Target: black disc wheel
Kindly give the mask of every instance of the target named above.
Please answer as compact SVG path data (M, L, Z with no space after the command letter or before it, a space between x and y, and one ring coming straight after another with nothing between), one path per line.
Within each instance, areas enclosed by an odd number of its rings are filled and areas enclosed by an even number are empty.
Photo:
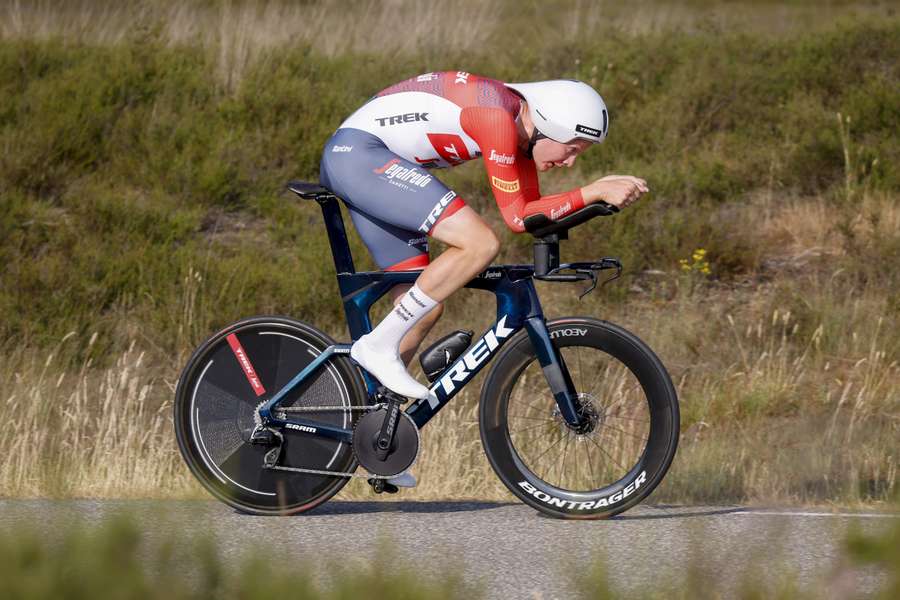
M263 457L272 446L250 442L250 437L259 422L257 408L273 396L334 342L325 334L306 324L283 317L255 317L232 324L214 335L197 349L179 378L175 401L175 430L180 450L191 471L214 496L240 510L256 514L289 514L309 510L330 498L348 481L347 477L271 470L263 468ZM278 404L283 408L316 408L308 413L292 413L290 417L351 429L361 412L349 410L365 403L365 388L358 371L345 356L333 355ZM357 466L350 444L286 428L282 433L283 439L279 465L332 472L353 472Z
M512 493L541 512L560 518L605 518L624 511L643 500L663 478L676 452L679 430L679 412L676 392L663 365L651 350L634 335L610 323L577 316L548 322L551 337L567 368L578 395L576 409L582 418L577 426L569 425L563 418L525 331L509 342L483 386L480 413L482 442L492 467Z

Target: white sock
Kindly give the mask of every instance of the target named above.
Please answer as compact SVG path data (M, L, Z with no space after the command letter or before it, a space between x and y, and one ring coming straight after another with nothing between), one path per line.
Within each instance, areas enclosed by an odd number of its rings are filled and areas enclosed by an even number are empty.
M419 399L429 397L429 390L410 376L399 355L399 348L401 340L416 323L436 306L437 302L426 295L415 284L400 300L393 309L372 332L361 337L351 348L351 357L390 390L406 397Z
M369 347L382 352L399 351L399 346L404 336L416 323L436 306L437 302L425 294L416 284L406 292L388 315L366 337Z

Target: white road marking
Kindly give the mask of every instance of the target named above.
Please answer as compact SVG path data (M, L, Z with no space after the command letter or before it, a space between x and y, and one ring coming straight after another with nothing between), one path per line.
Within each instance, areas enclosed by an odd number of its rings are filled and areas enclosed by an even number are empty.
M770 511L754 511L749 510L745 511L737 511L731 514L740 515L747 515L752 516L756 515L763 516L796 516L819 517L843 517L866 518L900 518L900 514L896 513L842 513L820 512L794 512L786 511L782 512Z

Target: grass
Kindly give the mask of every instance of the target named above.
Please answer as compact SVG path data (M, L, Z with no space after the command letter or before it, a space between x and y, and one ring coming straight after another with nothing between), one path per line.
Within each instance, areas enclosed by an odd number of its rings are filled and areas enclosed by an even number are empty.
M541 285L547 315L592 314L623 324L651 344L671 371L682 401L683 437L673 470L654 497L659 501L844 503L883 502L897 487L898 394L900 263L899 21L891 6L874 3L634 3L627 11L613 4L557 2L534 28L542 4L461 2L432 9L404 0L384 9L380 3L176 2L0 2L0 397L0 496L200 496L176 452L168 414L175 380L191 349L223 324L255 313L287 314L314 323L336 338L347 338L320 213L312 203L288 202L282 186L289 178L316 179L321 145L341 120L377 90L417 72L464 68L510 81L577 76L600 88L613 113L609 142L579 158L577 169L544 177L546 191L567 188L610 172L630 172L649 179L653 194L619 216L582 227L562 246L565 258L619 255L627 267L625 278L578 303L569 287ZM479 379L424 432L415 498L509 498L481 454L475 418ZM475 163L440 175L491 223L504 242L500 262L529 260L530 241L505 231ZM488 325L483 295L463 293L451 299L438 332ZM354 235L350 243L361 269L372 265ZM681 270L701 247L708 266ZM353 482L344 497L369 495L364 484Z
M300 599L342 599L368 596L373 589L390 590L391 596L410 600L430 598L443 599L471 597L472 589L458 574L448 573L431 582L423 582L410 571L396 568L386 550L384 559L368 564L333 561L328 570L330 577L326 582L312 565L272 561L271 550L254 547L244 549L238 567L228 561L210 535L194 539L170 534L154 539L127 517L119 516L93 529L70 525L50 535L29 530L5 531L0 535L0 596L9 599L56 598L74 599L89 598L174 599L238 598L246 600L284 595Z

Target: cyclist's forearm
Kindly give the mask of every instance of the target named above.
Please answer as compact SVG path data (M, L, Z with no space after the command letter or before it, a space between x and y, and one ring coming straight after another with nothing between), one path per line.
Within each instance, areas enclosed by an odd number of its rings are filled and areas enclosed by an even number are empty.
M561 193L540 197L539 199L528 202L524 205L523 218L532 215L542 213L552 220L556 220L584 207L586 203L584 199L582 189L577 187L576 189Z

